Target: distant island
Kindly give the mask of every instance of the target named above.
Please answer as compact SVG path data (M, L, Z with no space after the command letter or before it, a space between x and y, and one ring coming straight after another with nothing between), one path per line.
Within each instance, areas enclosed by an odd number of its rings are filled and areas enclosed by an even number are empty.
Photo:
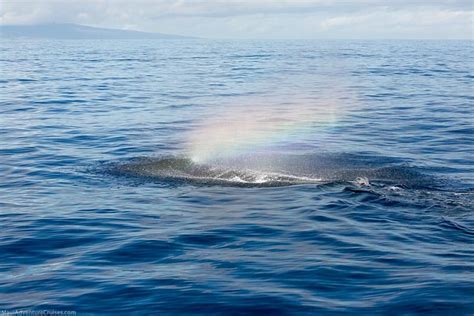
M156 33L127 30L100 28L75 24L66 24L55 23L51 24L23 25L0 25L0 38L32 38L55 39L188 39L193 37Z

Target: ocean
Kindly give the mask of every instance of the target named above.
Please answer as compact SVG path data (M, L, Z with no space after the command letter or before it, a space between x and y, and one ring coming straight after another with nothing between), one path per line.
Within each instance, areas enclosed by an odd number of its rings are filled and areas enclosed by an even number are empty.
M474 58L472 41L439 41L273 40L54 40L2 39L0 49L0 310L73 311L80 315L352 315L356 314L413 315L472 315L474 311Z

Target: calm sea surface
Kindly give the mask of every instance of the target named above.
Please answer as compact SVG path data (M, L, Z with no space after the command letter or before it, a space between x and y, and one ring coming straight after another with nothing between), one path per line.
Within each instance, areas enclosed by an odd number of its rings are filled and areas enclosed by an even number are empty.
M305 315L326 314L432 314L473 315L474 311L474 56L473 41L164 41L0 40L0 310L71 310L81 314Z

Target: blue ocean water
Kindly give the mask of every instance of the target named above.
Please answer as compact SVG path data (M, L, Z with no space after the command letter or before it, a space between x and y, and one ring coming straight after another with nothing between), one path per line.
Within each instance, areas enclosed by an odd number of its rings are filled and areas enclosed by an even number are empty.
M9 40L0 41L0 310L71 310L81 314L141 314L246 315L382 314L397 315L434 314L467 315L474 314L474 106L474 64L473 43L468 41L273 41ZM215 155L226 151L226 134L212 126L221 119L234 131L248 130L249 123L236 115L241 104L257 113L256 125L246 137L253 142L226 156L201 162L193 159L187 140L205 125L203 140L193 146ZM253 137L262 121L279 126L269 111L299 113L290 128L273 129L262 137ZM317 119L298 108L300 104L311 110L313 105L324 106L329 98L337 110Z

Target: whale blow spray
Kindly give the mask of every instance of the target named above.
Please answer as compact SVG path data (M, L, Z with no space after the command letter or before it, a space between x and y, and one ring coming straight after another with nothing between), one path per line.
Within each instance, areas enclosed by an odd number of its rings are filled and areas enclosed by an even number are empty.
M244 100L229 104L222 109L208 114L187 134L186 141L188 154L193 161L199 163L205 163L221 159L235 157L269 147L287 141L295 142L302 137L306 137L310 134L317 134L318 130L334 125L353 103L353 98L321 97L315 98L301 98L288 101L274 100L269 99L263 100L255 98Z

